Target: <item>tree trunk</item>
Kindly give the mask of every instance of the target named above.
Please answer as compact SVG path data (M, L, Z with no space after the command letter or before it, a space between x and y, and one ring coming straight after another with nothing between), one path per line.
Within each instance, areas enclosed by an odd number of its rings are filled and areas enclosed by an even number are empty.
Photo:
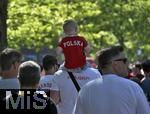
M7 10L8 0L0 0L0 52L7 47L7 26L6 22L7 16Z

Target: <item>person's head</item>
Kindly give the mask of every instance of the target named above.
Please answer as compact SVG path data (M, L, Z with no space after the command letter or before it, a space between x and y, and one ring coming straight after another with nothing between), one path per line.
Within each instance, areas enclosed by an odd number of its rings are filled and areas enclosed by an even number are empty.
M123 51L123 47L121 46L114 46L107 48L103 49L97 53L98 65L99 70L102 71L103 74L111 74L109 73L116 74L122 76L127 76L128 74L127 59L124 54Z
M21 62L22 58L22 54L16 50L15 49L7 48L3 50L0 55L0 61L1 69L1 73L3 78L10 78L16 76L17 76L18 70L18 68Z
M137 62L135 63L134 64L132 70L134 76L139 75L137 74L141 74L141 63Z
M43 67L45 71L45 74L54 74L58 69L58 64L57 60L54 56L50 55L45 55L42 61Z
M145 61L144 61L141 66L142 66L142 68L146 76L150 75L150 59Z
M36 62L32 61L25 61L27 62L23 62L19 67L18 77L20 82L21 88L22 89L34 89L38 86L40 78L40 74L41 70L40 67Z
M63 30L66 35L76 35L77 33L77 27L78 29L77 24L74 20L70 19L71 20L65 20L63 26Z

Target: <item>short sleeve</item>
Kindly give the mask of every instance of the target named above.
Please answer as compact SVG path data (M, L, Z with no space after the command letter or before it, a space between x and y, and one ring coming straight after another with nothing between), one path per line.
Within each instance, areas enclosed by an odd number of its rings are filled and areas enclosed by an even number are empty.
M59 91L59 88L56 81L56 77L54 76L53 80L52 78L52 83L51 90Z

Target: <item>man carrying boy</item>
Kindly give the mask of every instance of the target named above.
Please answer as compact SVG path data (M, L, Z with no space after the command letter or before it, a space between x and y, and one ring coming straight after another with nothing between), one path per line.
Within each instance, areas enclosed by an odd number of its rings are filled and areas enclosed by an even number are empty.
M78 36L77 29L77 23L73 20L67 20L64 22L63 29L64 33L64 37L62 39L59 43L56 52L57 50L57 54L60 54L62 52L64 53L65 61L65 65L64 63L65 68L70 69L81 68L81 69L85 66L86 62L86 57L85 52L89 53L88 52L90 51L90 47L87 42L84 38L85 37Z

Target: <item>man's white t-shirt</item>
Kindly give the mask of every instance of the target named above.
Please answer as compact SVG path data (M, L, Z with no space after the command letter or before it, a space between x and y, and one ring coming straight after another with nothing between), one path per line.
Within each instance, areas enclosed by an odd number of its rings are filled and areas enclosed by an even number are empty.
M78 94L77 90L76 90L75 86L70 78L68 74L65 70L58 70L55 74L54 78L53 79L52 90L55 90L60 92L61 100L62 101L58 104L57 109L58 107L58 114L71 114L75 103L76 98ZM97 69L91 68L85 68L87 69L80 71L82 72L73 72L73 74L75 77L80 87L80 88L88 82L94 79L99 78L100 78L101 81L102 79L101 75Z
M95 80L88 83L83 87L79 94L78 99L77 97L77 102L74 109L73 114L150 114L150 108L148 105L148 103L144 94L142 90L139 85L132 81L127 79L125 79L116 75L111 74L109 75L104 75L103 77L103 81L99 80Z
M52 85L52 79L54 75L44 75L46 76L42 76L39 82L39 87L37 88L41 89L45 89L50 90L50 89Z

